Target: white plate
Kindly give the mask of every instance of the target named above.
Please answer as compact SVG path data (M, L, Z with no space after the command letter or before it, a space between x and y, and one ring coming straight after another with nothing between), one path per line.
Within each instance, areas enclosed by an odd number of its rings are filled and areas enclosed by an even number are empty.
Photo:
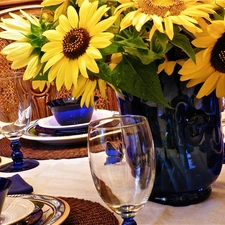
M20 199L26 199L32 202L36 205L41 208L43 212L44 212L42 217L38 224L49 225L58 225L63 223L64 221L68 216L70 211L70 207L68 203L62 199L60 198L53 197L44 195L28 194L23 194L21 195L9 195L13 197L11 198Z
M26 217L32 213L35 207L34 203L26 199L7 197L6 196L5 202L3 206L3 210L2 213L0 217L0 224L5 225L13 224L13 223L17 222Z
M78 143L86 142L88 134L87 133L83 134L70 135L66 136L38 136L35 131L34 126L35 128L35 124L30 126L22 137L23 138L28 140L32 140L40 142L45 144L54 145L66 145ZM99 110L95 110L95 115L97 119L99 119L114 116L112 115L118 114L117 112L113 111L104 110L98 109Z
M37 141L43 143L43 144L54 145L66 145L78 143L86 142L88 134L71 135L67 136L38 136L35 132L35 125L34 125L30 127L29 127L26 132L22 137L23 138L29 140Z
M88 124L90 123L84 123L80 124L70 125L61 126L56 120L54 116L50 116L38 120L38 125L44 128L48 128L56 130L73 130L88 127ZM104 117L108 117L112 116L115 112L106 110L102 110L99 109L95 110L94 111L91 120L91 121L102 118L104 115Z

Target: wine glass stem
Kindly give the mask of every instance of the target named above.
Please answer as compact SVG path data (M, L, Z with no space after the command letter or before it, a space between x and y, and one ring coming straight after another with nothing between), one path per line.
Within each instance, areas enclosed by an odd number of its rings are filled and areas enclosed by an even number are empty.
M22 168L23 164L23 153L20 151L21 145L19 141L20 140L12 140L10 146L12 150L12 154L11 154L14 166L14 167L20 169L18 168Z
M134 217L129 217L131 218L123 218L124 220L122 224L123 225L137 225L137 224L134 219Z

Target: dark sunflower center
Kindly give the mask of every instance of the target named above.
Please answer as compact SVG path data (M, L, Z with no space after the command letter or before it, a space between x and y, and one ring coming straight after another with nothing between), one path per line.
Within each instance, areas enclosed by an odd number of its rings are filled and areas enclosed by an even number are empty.
M139 7L142 9L145 14L153 15L153 14L161 17L165 17L169 15L172 16L176 16L178 15L186 8L185 5L184 1L180 0L142 0L138 0Z
M169 50L166 54L168 58L169 61L174 61L182 59L186 59L187 58L187 54L181 49L175 46Z
M65 35L65 36L63 40L63 52L66 57L70 59L75 59L84 54L86 50L88 47L90 41L90 37L89 34L86 29L82 28L75 28L71 30Z
M212 51L211 54L210 62L212 67L217 71L223 73L225 73L225 32L217 41L214 46Z

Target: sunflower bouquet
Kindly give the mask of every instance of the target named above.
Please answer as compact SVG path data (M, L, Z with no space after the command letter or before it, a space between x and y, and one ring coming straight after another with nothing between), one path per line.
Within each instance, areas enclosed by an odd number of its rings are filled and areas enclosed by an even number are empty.
M21 10L21 15L10 13L10 18L2 18L0 25L0 38L11 40L13 41L0 52L12 63L11 67L16 70L25 67L24 80L32 79L34 87L40 89L54 81L58 90L64 87L68 90L72 90L72 95L76 98L82 96L81 104L94 105L94 90L98 88L104 98L106 85L111 85L116 91L124 91L140 98L167 106L161 87L159 78L160 72L165 71L169 76L173 73L175 66L181 66L179 72L181 81L190 81L186 84L190 87L203 83L197 97L199 98L209 94L216 89L217 97L225 96L225 52L225 19L224 14L225 0L170 0L166 1L154 0L108 0L100 1L78 0L43 0L40 16L36 17Z

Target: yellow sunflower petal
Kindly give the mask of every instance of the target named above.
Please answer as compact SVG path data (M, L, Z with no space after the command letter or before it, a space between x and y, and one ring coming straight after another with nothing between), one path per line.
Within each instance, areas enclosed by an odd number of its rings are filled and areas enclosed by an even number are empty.
M162 24L162 18L155 15L153 15L151 16L154 22L154 26L158 29L156 30L159 30L162 34L164 31Z
M23 78L26 80L28 80L35 77L39 72L42 66L39 62L39 58L37 54L36 56L35 56L30 60L24 73Z
M60 90L61 88L65 83L65 78L68 68L69 67L64 66L67 64L68 60L69 59L63 58L62 58L58 64L55 64L55 73L57 74L56 79L56 84L57 90ZM52 68L49 72L49 73L52 72Z
M83 57L82 57L85 62L87 69L88 69L93 72L95 73L99 73L99 69L97 64L93 58L88 56L88 54L84 54Z
M77 88L78 79L79 71L77 62L71 61L70 66L72 75L71 76L72 82L75 88ZM75 61L77 61L76 59Z
M108 46L109 44L110 46L111 41L108 41L113 38L114 35L112 33L106 32L104 33L103 33L93 36L90 41L90 45L92 45L96 47L97 48L104 48Z
M25 34L14 31L2 31L4 32L0 32L0 37L4 39L13 40L17 41L17 40L21 41L25 41L28 39L23 35Z
M219 99L220 98L225 96L225 87L224 89L225 85L225 75L223 74L222 73L219 77L219 79L217 83L216 90L216 95Z
M103 15L107 12L109 8L108 9L106 5L104 5L102 6L96 10L97 6L96 8L97 5L95 4L92 10L93 11L88 13L88 17L87 18L89 22L86 24L87 28L91 28L97 24L102 18Z
M165 31L168 36L170 40L172 40L174 35L173 26L173 24L170 18L168 17L164 19L165 25Z
M54 21L58 20L58 19L61 15L66 14L67 8L69 3L64 3L66 4L62 4L57 8L56 9L54 13Z
M87 50L86 51L86 52L91 58L96 59L101 59L102 57L101 53L100 52L97 48L90 46L89 46Z
M65 15L61 15L59 18L60 27L66 32L67 31L71 29L72 28L67 17Z
M26 18L27 18L30 23L37 25L39 25L39 21L35 16L31 16L31 15L22 10L20 10L21 14Z
M62 47L61 43L55 42L50 42L48 43L42 47L42 51L47 52L47 54L44 54L42 57L42 62L45 62L51 59L56 55L62 53L63 50Z
M27 52L29 56L30 54L31 53L33 49L31 45L30 44L25 42L26 43L22 42L12 42L12 43L8 45L2 49L1 54L7 55L11 53L11 52L15 52L12 54L20 55L24 52Z
M85 61L82 56L78 58L78 62L79 68L81 75L85 77L86 78L88 78L89 77L87 73Z
M212 91L216 88L217 81L219 77L216 71L215 73L214 73L210 76L208 78L204 83L198 93L196 97L199 98L201 98L209 93L209 90Z
M102 97L105 98L106 98L106 82L103 80L102 79L98 79L98 83L99 89L100 92Z
M201 48L206 48L211 45L215 43L215 41L212 37L208 36L204 36L206 37L199 37L193 40L192 43L194 45Z
M114 22L116 18L117 17L111 17L107 19L101 21L93 27L89 29L90 36L92 36L96 34L100 33L105 30L109 28Z
M66 0L43 0L41 3L42 6L48 6L57 5L62 3Z
M167 74L170 75L173 73L175 65L176 65L176 62L174 61L169 61L168 63L167 61L166 67L164 69Z
M9 15L13 17L13 20L12 18L8 18L6 19L2 18L2 22L4 23L0 23L0 25L3 29L11 31L13 30L18 32L26 34L27 33L30 31L30 23L27 21L26 21L19 16L15 14L11 14Z
M154 34L157 29L154 24L150 32L149 33L149 40L151 40Z
M44 32L43 34L46 38L47 37L48 40L53 42L57 41L61 41L63 39L64 35L63 33L57 31L57 27L56 30L49 30Z
M53 56L54 57L48 59L46 64L44 68L44 72L46 72L49 68L55 64L64 57L64 54L62 53L57 53L57 54ZM45 59L45 54L44 54L41 61L42 63L45 62L46 58L48 58L48 56L46 53L46 57Z
M84 0L84 1L81 6L79 10L80 10L79 15L82 15L82 17L80 17L79 23L79 27L87 27L90 19L91 17L91 13L93 17L93 12L95 12L97 8L98 4L98 2L95 2L91 4L88 0Z
M220 38L225 31L224 21L213 21L213 23L209 25L207 29L208 29L208 33L214 38L216 39Z
M33 81L32 82L32 86L34 90L39 89L41 93L42 91L43 93L43 91L46 86L49 87L50 85L50 83L46 81L42 80L35 80Z
M71 26L71 27L76 28L74 27L78 27L78 21L79 23L78 15L75 9L71 6L69 6L68 9L68 19Z
M135 16L133 19L133 24L134 24L136 29L138 30L136 31L140 31L142 27L149 19L149 15L142 13L137 12L136 11Z
M57 63L55 66L54 64L51 68L51 70L49 70L48 75L48 80L49 82L53 82L57 76L58 68Z
M186 85L187 88L193 87L197 85L198 84L202 83L207 79L206 75L205 77L202 77L195 79L190 80Z
M123 30L132 25L132 19L134 18L135 12L133 12L135 11L131 12L125 15L125 16L121 22L120 23L120 29Z

